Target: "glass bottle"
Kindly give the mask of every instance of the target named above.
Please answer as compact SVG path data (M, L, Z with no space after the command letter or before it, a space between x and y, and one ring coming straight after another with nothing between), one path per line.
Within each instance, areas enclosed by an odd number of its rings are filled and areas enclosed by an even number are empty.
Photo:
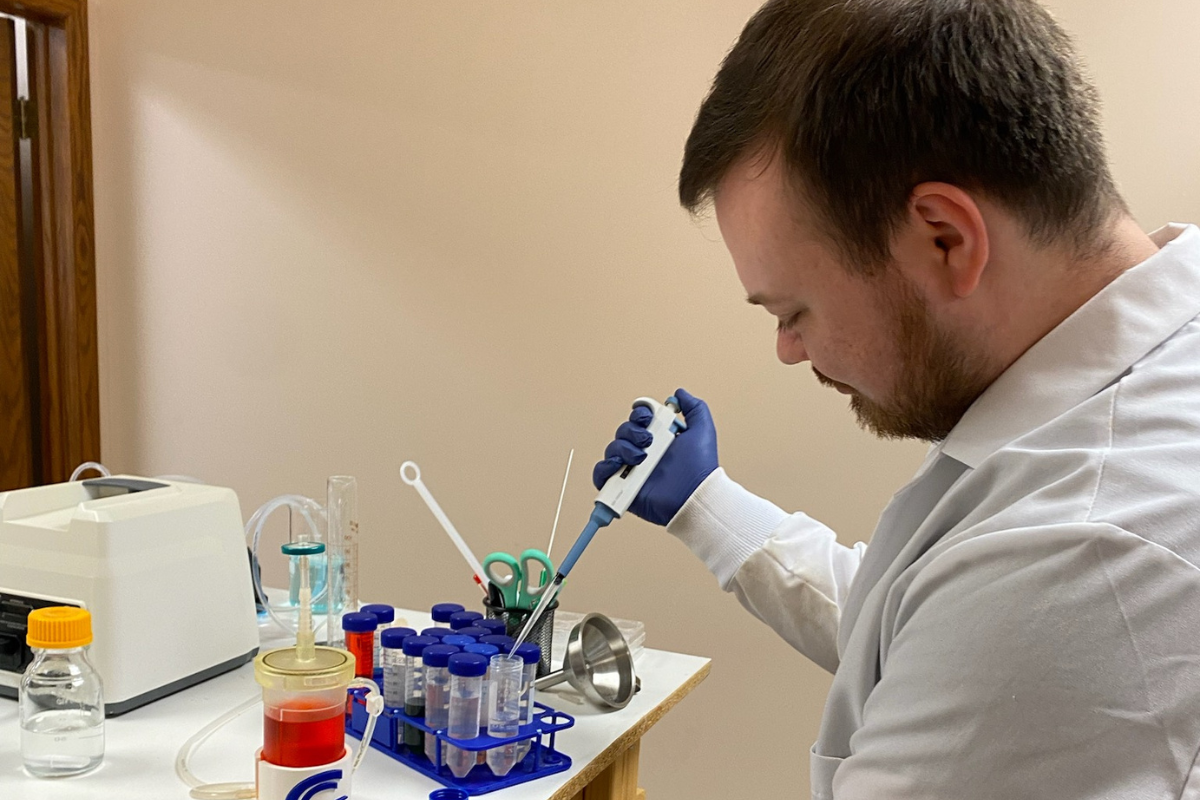
M83 774L99 767L104 755L104 706L101 678L87 657L87 647L92 641L91 612L73 607L49 607L31 611L28 621L27 642L35 656L23 674L19 687L19 713L22 757L27 771L34 776L51 778Z

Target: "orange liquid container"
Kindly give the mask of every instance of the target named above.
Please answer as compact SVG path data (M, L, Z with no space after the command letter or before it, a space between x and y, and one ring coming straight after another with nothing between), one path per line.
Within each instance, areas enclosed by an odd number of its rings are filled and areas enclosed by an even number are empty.
M348 651L333 648L316 646L310 659L300 659L297 647L283 648L260 654L255 661L255 679L263 688L264 717L262 759L280 767L310 767L337 762L345 753L345 716L347 705L347 690L354 675L354 658Z
M345 748L345 701L326 708L302 698L288 702L283 706L266 708L264 718L263 758L277 766L296 767L318 766L336 761L343 755Z
M355 676L360 677L372 678L373 674L373 643L374 637L372 632L354 632L346 631L345 636L347 649L353 654L356 663Z

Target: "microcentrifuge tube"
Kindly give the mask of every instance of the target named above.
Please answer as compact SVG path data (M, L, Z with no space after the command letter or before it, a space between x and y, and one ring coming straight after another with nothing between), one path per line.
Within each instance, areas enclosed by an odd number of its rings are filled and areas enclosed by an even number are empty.
M506 654L497 654L491 658L489 670L488 735L497 738L511 738L518 736L520 723L520 700L524 663L522 657ZM495 775L502 777L508 774L517 762L517 741L510 744L501 745L487 750L486 763Z
M470 653L460 653L449 657L448 668L450 674L449 705L447 736L451 739L473 739L479 735L479 710L481 705L482 680L488 668L489 660L482 655ZM446 761L452 773L459 778L465 777L477 763L477 753L447 744Z

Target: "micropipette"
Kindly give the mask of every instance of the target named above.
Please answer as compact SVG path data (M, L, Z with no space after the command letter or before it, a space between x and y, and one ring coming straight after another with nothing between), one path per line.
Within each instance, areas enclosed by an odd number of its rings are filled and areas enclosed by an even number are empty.
M486 596L488 592L486 586L487 578L480 563L422 481L419 466L413 462L407 461L400 466L401 479L407 484L414 487L469 565L473 572L475 581L481 588ZM411 468L412 478L410 478L408 472Z
M588 522L560 566L553 580L543 593L540 601L529 617L514 644L513 651L527 638L545 611L553 602L563 582L597 531L622 515L629 507L679 432L686 430L686 423L677 416L680 410L678 402L673 395L663 403L645 397L634 400L633 407L645 407L651 410L653 417L646 429L654 436L650 446L646 448L646 457L639 465L628 465L608 479L600 491Z

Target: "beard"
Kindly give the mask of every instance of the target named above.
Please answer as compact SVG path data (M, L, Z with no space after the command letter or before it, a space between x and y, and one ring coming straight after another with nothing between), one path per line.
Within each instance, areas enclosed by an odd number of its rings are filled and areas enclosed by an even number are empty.
M984 358L975 355L934 321L925 302L908 281L897 277L879 292L883 300L881 312L892 320L894 349L898 354L900 369L890 398L879 402L871 400L847 385L834 381L813 368L818 381L823 385L849 391L851 408L861 427L884 439L914 439L935 443L945 439L973 403L994 379L994 371Z

